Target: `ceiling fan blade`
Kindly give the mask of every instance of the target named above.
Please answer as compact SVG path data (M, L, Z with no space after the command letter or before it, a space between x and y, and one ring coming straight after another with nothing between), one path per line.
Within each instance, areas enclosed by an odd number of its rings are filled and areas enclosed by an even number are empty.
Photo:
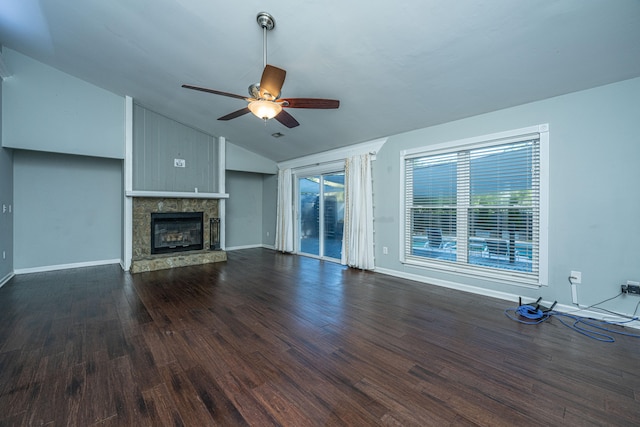
M299 126L299 124L296 119L287 112L283 110L274 118L285 126L289 128L293 128Z
M267 64L264 69L260 83L260 95L263 99L267 93L274 99L278 97L285 80L286 74L285 70Z
M339 100L324 99L314 98L288 98L277 101L282 103L283 107L290 108L298 108L321 109L335 109L339 108L340 102Z
M201 87L183 84L182 87L185 88L200 91L228 97L245 100L247 98L243 96L225 92L215 90Z
M246 106L245 108L235 111L219 118L217 119L223 121L227 121L241 116L246 114L250 112L250 111Z

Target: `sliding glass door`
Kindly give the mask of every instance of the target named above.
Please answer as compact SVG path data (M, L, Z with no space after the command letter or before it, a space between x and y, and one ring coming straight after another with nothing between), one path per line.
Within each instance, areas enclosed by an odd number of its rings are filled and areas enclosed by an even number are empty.
M344 213L344 171L298 177L297 188L298 208L297 223L298 249L300 253L316 257L340 260L341 256Z

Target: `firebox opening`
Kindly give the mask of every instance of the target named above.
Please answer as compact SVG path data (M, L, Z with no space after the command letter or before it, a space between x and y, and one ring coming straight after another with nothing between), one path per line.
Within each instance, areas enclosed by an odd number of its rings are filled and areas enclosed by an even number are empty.
M203 212L171 212L169 213L151 213L151 254L157 254L182 251L203 250Z

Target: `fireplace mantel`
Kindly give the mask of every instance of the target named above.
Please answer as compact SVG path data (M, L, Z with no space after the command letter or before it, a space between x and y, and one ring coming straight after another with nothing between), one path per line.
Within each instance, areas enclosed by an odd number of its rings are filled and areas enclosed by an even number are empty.
M229 198L229 193L209 193L187 192L175 192L153 191L139 191L133 190L131 191L126 191L125 194L128 197L153 198L184 198L207 199L224 199Z

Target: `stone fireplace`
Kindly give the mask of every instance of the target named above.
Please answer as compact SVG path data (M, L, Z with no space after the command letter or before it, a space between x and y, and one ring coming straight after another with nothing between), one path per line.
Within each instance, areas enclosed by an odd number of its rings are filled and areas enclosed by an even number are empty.
M226 252L218 250L210 250L210 219L218 217L218 200L203 198L173 198L133 197L132 237L132 259L130 271L135 273L222 261L226 261ZM153 242L157 234L159 241Z

